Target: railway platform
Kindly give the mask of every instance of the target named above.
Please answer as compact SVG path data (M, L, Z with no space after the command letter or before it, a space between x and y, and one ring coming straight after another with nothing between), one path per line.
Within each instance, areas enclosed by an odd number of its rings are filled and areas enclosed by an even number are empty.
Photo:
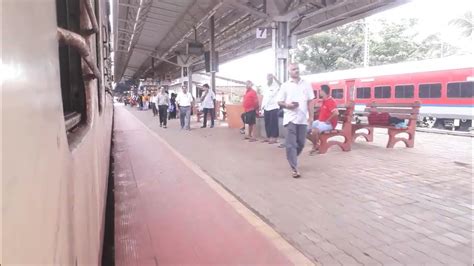
M129 128L128 138L142 139L143 126L161 139L157 151L151 152L149 147L143 147L141 151L131 155L139 159L134 167L138 167L151 183L142 184L137 178L137 186L147 192L152 182L166 184L180 175L170 175L162 181L157 173L175 170L168 164L160 164L158 159L143 159L151 153L158 154L169 147L176 151L176 155L192 163L194 169L218 183L217 187L230 193L233 199L241 203L265 224L269 226L295 249L304 254L312 263L324 265L472 265L472 150L473 138L420 132L416 133L415 148L409 149L396 145L395 149L386 149L387 134L382 131L376 131L374 143L356 142L350 152L342 152L336 148L323 155L309 156L309 144L299 158L301 179L291 179L284 149L265 143L244 141L238 131L219 125L212 129L199 129L200 124L193 122L191 131L179 130L179 120L171 120L167 129L160 128L158 118L152 116L151 112L140 111L127 107L116 107L116 122L124 116L137 129ZM157 160L156 170L142 169L143 161ZM154 204L157 213L169 207L164 199ZM121 125L116 123L116 141L120 144ZM213 212L212 221L219 221L224 215ZM201 234L210 236L209 227L203 227ZM150 191L147 197L159 197L155 192ZM165 195L174 192L160 191ZM136 123L132 116L141 122Z
M115 265L288 265L292 264L313 265L310 261L249 209L193 163L178 153L159 136L148 128L124 108L116 108L114 123L114 143L113 154L114 158L115 238Z

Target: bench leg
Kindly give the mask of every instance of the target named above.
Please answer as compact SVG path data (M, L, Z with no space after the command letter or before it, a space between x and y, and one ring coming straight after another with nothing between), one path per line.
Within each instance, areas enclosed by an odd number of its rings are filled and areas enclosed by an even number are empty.
M414 139L415 131L402 131L398 130L388 129L388 131L389 139L387 144L387 148L393 148L396 143L400 141L403 141L405 144L407 148L413 148L414 146ZM408 139L406 138L400 138L395 136L400 133L407 133L408 135Z
M357 138L361 136L364 137L367 142L373 142L374 135L374 131L373 127L369 127L365 128L352 128L352 142L355 142ZM357 130L361 130L359 129L363 129L367 130L367 133L363 132L360 132L356 133Z
M323 154L327 152L327 151L331 146L336 145L340 147L343 151L347 152L351 150L352 139L348 136L344 135L321 135L320 138L319 154ZM334 141L328 141L329 137L330 138L335 136L343 136L344 138L344 142Z

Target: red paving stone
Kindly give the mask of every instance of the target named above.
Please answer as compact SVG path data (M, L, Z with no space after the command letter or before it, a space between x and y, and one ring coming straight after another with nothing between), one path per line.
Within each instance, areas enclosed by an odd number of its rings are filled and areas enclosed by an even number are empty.
M135 118L123 108L117 108L115 112L114 147L113 153L115 160L114 166L115 186L115 227L116 265L126 265L227 264L287 265L291 262L264 236L259 232L202 179L174 155L158 138L154 136Z

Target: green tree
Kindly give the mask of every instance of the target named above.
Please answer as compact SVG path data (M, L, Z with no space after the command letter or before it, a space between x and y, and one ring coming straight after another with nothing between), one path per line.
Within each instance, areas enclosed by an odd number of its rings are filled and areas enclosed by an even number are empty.
M462 30L462 34L467 37L471 37L474 29L474 20L472 15L472 11L467 11L462 18L455 19L451 21L450 20L450 24L457 26Z
M410 20L402 20L397 23L390 23L382 19L375 22L382 29L374 33L370 40L370 65L381 65L391 63L396 63L405 61L409 59L419 59L417 53L419 45L414 40L417 34L410 29L418 22L414 19Z
M296 60L306 66L306 72L312 73L330 71L342 68L351 68L360 66L363 58L363 36L364 26L362 22L355 22L332 29L300 40L298 47L295 52Z
M454 55L458 53L459 49L444 41L440 39L439 35L433 34L428 36L423 40L421 42L418 48L416 53L417 59L424 59L439 58Z
M418 33L414 30L417 23L417 19L403 19L395 23L382 19L370 22L369 56L369 65L373 66L401 62L409 60L417 60L447 56L458 53L458 49L441 40L438 35L434 34L420 40ZM365 25L363 21L358 21L329 30L300 40L298 47L295 52L295 56L298 61L305 65L307 73L315 73L324 72L361 67L363 65L364 51L364 33Z

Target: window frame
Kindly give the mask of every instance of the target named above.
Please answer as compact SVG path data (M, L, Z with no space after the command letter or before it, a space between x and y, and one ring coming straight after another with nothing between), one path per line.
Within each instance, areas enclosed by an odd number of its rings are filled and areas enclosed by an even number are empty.
M356 98L359 99L371 99L372 97L372 87L368 86L365 86L361 87L356 87ZM359 89L364 89L363 91L363 95L365 96L365 94L366 90L365 89L367 89L368 89L369 93L368 92L369 96L368 94L369 97L363 97L359 97Z
M334 88L336 89L331 89L330 94L331 92L331 97L334 99L344 99L344 89L342 88ZM334 98L333 91L339 91L341 92L341 96L340 98L338 97L336 98L335 96Z
M471 97L460 97L460 96L462 92L461 87L460 85L464 83L472 83L474 88L474 81L470 81L466 80L467 81L458 81L450 82L446 83L446 97L450 99L474 99L474 90ZM449 91L449 85L453 84L455 83L459 84L459 96L453 97L448 95Z
M415 85L413 84L398 84L394 86L394 98L397 99L414 99L415 97ZM412 93L412 97L403 97L397 97L397 87L404 87L403 94L405 96L405 88L409 86L411 86L413 90Z
M392 98L392 93L391 95L392 89L393 88L389 85L377 85L379 86L374 86L374 98L377 99L388 99ZM377 92L376 94L377 89L376 91L377 88L388 88L388 97L377 97ZM382 96L384 96L384 92L382 89Z
M418 84L418 98L423 99L440 99L442 96L442 83L440 82L436 82L438 83L422 83ZM432 97L432 85L439 85L439 97ZM429 93L428 97L422 97L421 94L421 86L429 86L428 95Z
M64 44L58 43L58 65L60 72L59 74L61 90L61 94L66 132L71 132L76 128L82 124L86 124L88 116L86 86L83 76L82 62L83 60L79 52L72 47ZM56 0L56 18L58 27L74 32L81 32L81 2L73 0Z

